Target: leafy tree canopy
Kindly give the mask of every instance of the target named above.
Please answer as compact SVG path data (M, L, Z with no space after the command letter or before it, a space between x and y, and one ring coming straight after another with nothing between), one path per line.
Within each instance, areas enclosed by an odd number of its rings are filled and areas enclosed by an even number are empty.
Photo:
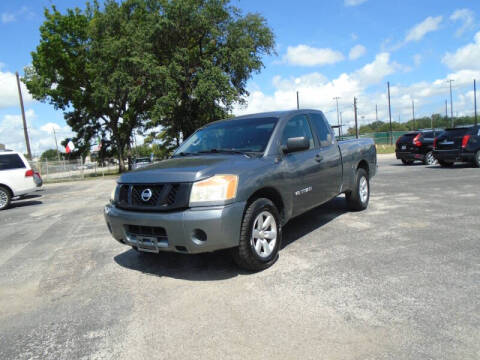
M32 66L26 69L24 81L34 98L47 102L64 111L67 122L77 134L75 141L77 148L87 151L91 138L99 136L119 155L120 171L124 170L124 158L129 155L134 132L161 129L158 136L167 147L174 146L204 124L227 116L235 103L241 103L247 94L246 83L252 73L260 71L263 66L262 56L273 52L274 37L264 18L257 14L242 14L226 0L126 0L122 2L107 0L102 7L96 2L81 9L71 9L63 14L54 7L45 10L45 20L40 29L40 43L32 54Z
M41 154L40 160L43 161L58 161L59 157L59 152L56 151L58 150L52 149L48 149Z

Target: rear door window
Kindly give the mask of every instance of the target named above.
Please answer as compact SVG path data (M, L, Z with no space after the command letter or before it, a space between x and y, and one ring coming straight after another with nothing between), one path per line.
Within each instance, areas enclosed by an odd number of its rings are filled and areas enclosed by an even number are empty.
M26 167L23 161L18 154L8 154L6 155L0 155L0 170L6 170L19 169L26 168Z
M320 114L316 113L310 113L309 115L312 121L314 127L316 131L318 138L320 142L320 147L324 147L328 146L332 144L332 133L330 132L330 128L328 127L326 123L326 119Z

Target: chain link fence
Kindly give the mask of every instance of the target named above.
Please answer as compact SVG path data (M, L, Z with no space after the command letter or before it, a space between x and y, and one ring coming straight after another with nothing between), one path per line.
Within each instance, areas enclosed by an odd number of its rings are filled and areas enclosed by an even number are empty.
M359 137L362 138L372 138L376 145L386 145L395 144L398 138L409 131L393 131L392 133L388 132L382 132L372 133L360 134ZM355 135L347 135L339 137L339 140L355 139Z
M95 177L116 174L118 171L118 164L107 164L101 166L95 162L83 162L81 158L77 160L49 161L34 161L30 162L32 168L39 172L44 182L53 182L73 180L79 180L91 177Z

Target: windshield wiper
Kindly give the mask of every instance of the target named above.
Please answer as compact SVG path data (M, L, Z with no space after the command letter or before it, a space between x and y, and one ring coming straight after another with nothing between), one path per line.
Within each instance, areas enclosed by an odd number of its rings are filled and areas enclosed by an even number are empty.
M215 149L204 150L206 151L201 151L198 153L217 153L234 154L238 154L243 155L249 158L251 157L248 153L247 151L243 151L231 149L217 149L213 148Z

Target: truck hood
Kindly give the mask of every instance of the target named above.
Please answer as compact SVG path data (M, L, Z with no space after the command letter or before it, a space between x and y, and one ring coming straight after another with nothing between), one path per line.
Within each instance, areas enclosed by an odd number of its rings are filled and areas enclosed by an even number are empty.
M207 155L171 158L149 166L130 172L121 175L117 183L148 183L193 182L218 174L233 173L238 173L238 169L246 162L251 163L259 158L248 158L242 155L232 155L214 154L212 155Z

